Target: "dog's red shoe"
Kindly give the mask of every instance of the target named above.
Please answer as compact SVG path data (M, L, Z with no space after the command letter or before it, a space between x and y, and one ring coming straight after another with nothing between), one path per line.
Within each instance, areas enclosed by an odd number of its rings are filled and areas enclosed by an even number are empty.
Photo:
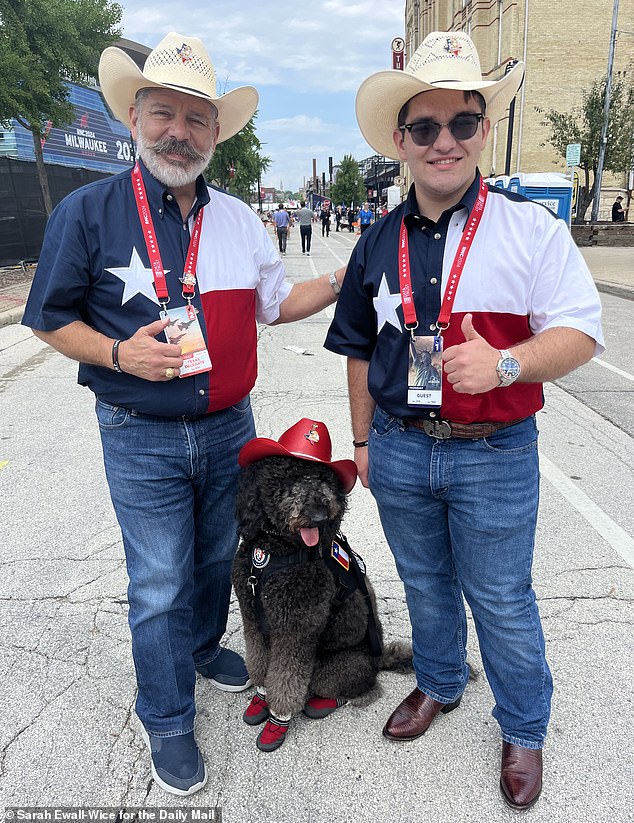
M253 696L248 706L243 715L244 722L249 725L258 725L263 722L269 717L270 711L267 701L256 692Z
M281 746L284 741L289 725L289 721L282 721L271 715L264 727L258 736L256 743L259 750L267 752L273 751Z
M348 702L343 699L322 698L318 696L314 696L308 700L303 709L304 714L311 719L321 719L327 716L340 707Z

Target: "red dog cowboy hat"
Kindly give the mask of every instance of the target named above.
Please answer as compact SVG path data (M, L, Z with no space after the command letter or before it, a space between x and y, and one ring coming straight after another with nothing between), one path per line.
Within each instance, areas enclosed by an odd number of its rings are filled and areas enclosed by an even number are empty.
M272 456L287 456L321 463L328 466L336 473L344 488L345 493L349 493L355 485L357 474L357 468L354 461L347 459L331 462L332 450L330 435L324 423L303 417L280 436L279 441L266 438L254 438L243 446L239 454L238 461L240 466L245 467L265 457Z

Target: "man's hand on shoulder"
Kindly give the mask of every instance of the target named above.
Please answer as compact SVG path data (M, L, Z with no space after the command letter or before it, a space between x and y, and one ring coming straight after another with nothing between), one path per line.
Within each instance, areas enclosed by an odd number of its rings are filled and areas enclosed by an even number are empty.
M457 393L478 394L486 392L498 386L500 381L496 370L496 366L500 356L499 350L490 345L474 328L471 314L466 314L462 320L461 329L465 339L464 343L452 346L443 353L444 369L448 381Z

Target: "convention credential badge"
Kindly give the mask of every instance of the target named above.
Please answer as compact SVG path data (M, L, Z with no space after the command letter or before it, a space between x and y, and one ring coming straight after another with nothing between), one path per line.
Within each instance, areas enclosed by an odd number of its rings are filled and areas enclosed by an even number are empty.
M442 354L443 342L441 336L419 336L411 335L410 340L408 378L408 405L419 407L440 407L442 399Z
M196 310L192 304L182 307L159 312L161 319L169 318L170 322L164 331L168 342L180 346L182 356L184 361L179 373L180 378L212 370L212 364L204 340Z

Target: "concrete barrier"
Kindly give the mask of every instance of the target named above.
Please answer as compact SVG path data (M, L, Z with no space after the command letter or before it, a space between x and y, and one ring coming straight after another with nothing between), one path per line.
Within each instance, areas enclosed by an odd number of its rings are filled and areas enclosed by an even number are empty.
M634 247L634 223L595 223L593 224L573 224L571 228L573 238L578 246Z

